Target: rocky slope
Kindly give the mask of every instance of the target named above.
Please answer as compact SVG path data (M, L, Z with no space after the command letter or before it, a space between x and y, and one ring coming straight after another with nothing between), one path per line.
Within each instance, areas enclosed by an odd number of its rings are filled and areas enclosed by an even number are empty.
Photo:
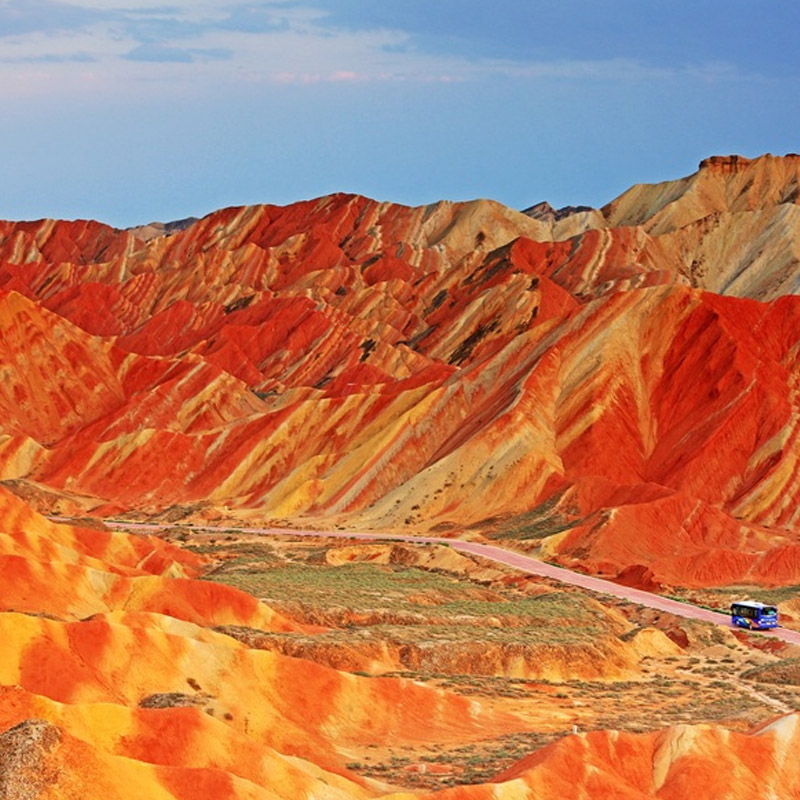
M201 558L158 539L49 523L16 497L0 490L0 553L3 581L0 612L3 648L0 664L0 794L8 800L131 800L138 797L177 800L211 797L226 800L326 799L403 800L418 798L489 800L556 797L718 798L734 784L742 798L800 797L800 717L792 713L746 735L712 725L682 725L649 735L599 731L569 735L523 758L493 780L432 792L399 789L356 774L348 763L352 752L385 745L423 744L432 752L494 736L523 732L529 724L513 711L481 697L466 696L406 679L365 677L251 647L221 630L246 628L261 634L296 632L312 637L324 631L294 622L238 590L190 577L204 568ZM539 702L541 719L565 716L551 687Z
M293 622L239 590L189 577L204 568L200 558L157 539L54 524L39 516L18 499L0 490L0 560L3 579L0 610L3 651L0 668L0 794L5 798L194 798L202 796L224 798L375 797L383 792L344 768L349 747L391 736L397 741L430 738L431 742L474 738L523 726L513 715L486 708L474 700L400 679L367 679L275 653L252 649L217 630L240 625L265 634L294 631L311 635L322 630Z
M0 480L44 509L73 512L222 516L409 529L472 527L501 537L510 531L553 558L606 574L648 571L656 584L798 583L798 371L800 320L797 191L800 157L708 158L695 175L665 184L635 187L599 211L518 213L488 201L409 208L343 194L283 207L230 208L146 240L90 221L0 224Z

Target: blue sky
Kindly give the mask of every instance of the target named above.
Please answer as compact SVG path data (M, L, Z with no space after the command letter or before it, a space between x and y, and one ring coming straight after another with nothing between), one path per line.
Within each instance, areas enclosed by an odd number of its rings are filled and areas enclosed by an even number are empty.
M800 8L795 0L549 0L275 0L269 3L231 0L44 0L0 0L0 218L91 217L120 226L203 214L221 206L257 202L287 203L340 190L411 204L489 196L519 209L545 198L554 204L603 204L633 183L688 175L706 155L735 152L747 155L800 151L800 53L796 45Z

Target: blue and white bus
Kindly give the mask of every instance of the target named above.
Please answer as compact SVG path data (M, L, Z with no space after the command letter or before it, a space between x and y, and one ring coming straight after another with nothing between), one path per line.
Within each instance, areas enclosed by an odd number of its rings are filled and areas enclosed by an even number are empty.
M767 605L757 602L747 601L732 602L731 609L731 624L744 628L761 630L778 627L778 614L777 607L773 605Z

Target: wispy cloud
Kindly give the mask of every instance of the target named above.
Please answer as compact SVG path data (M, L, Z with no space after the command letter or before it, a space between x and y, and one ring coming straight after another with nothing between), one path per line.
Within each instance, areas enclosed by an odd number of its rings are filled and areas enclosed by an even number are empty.
M0 0L0 97L27 93L96 91L99 85L130 93L146 82L148 94L162 86L165 93L195 85L198 91L216 85L287 83L304 84L390 81L465 82L500 76L525 81L566 80L657 80L680 74L695 80L722 80L738 76L735 66L725 63L677 67L654 66L632 58L574 59L517 58L502 60L419 46L414 33L395 27L346 28L312 0L271 0L247 3L240 0L175 0L161 7L148 0ZM87 73L88 63L97 68Z
M233 51L221 48L188 48L164 45L153 43L146 43L138 46L124 55L123 58L127 60L160 63L194 63L198 61L225 61L233 58Z
M89 54L77 52L64 55L51 54L11 57L0 57L0 63L9 64L83 64L94 63L98 60Z
M76 30L91 24L100 18L104 18L108 15L85 6L48 0L0 0L0 37L4 38L68 30Z

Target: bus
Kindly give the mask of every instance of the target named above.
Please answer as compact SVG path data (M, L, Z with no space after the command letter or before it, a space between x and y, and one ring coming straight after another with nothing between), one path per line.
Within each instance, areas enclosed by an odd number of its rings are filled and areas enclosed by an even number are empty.
M750 601L739 601L731 604L731 621L733 625L745 628L761 630L778 627L778 611L776 606Z

